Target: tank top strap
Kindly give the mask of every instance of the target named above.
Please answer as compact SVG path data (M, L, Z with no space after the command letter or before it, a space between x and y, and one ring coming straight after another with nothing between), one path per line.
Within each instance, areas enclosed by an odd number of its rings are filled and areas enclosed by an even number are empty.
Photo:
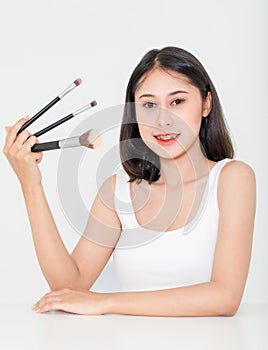
M217 185L220 172L224 165L233 159L226 158L217 162L210 171L207 183L203 193L201 202L194 218L183 227L183 234L187 235L199 224L201 220L206 221L210 224L212 224L216 222L218 218L219 213L219 209L217 203Z
M122 229L129 229L138 227L138 226L133 208L131 199L130 188L129 177L125 170L122 167L117 171L116 176L115 199L115 208L120 220L122 225Z
M213 174L213 175L210 179L210 190L211 192L210 199L215 207L218 209L217 199L218 185L218 181L220 173L222 169L225 165L226 164L233 160L234 159L229 158L225 158L221 160L214 166L215 168Z

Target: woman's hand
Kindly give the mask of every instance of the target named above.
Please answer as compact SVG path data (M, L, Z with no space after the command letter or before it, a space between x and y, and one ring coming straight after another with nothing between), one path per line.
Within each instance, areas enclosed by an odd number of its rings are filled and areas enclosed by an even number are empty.
M22 131L17 137L17 133L23 124L27 121L28 117L25 117L17 122L11 127L5 127L7 133L5 145L3 151L16 174L23 188L25 186L31 187L41 183L42 178L41 173L38 166L42 159L42 152L31 152L31 148L34 144L38 142L37 138L33 136L26 130Z
M69 288L57 291L53 291L46 294L32 307L34 311L41 313L46 312L52 310L59 310L67 312L76 314L93 315L99 315L107 313L107 302L108 298L106 293L99 293L82 290L73 290Z

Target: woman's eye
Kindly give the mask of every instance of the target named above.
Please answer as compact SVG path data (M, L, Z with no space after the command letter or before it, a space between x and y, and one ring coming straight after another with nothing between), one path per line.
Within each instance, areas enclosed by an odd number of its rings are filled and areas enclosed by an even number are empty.
M156 106L156 104L151 102L148 102L143 105L147 108L155 108Z
M173 101L172 104L177 105L183 102L183 100L179 99L177 99Z

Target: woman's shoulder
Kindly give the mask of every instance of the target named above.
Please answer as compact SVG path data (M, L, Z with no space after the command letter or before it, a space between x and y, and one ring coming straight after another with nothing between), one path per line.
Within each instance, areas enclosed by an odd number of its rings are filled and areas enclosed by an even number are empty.
M105 206L111 208L109 209L115 210L114 205L115 192L116 180L116 174L112 174L100 182L100 186L98 188L96 196L96 199L102 202Z
M251 165L241 160L233 159L226 162L222 168L219 175L218 182L218 198L219 206L226 198L226 203L228 203L228 200L234 199L236 195L245 197L243 199L249 199L248 196L252 197L255 195L256 179L255 171Z
M107 199L107 201L114 203L114 201L115 197L119 195L119 191L121 194L122 190L124 194L126 188L124 184L127 184L129 178L128 177L124 170L120 169L119 170L107 177L102 183L98 191L99 195L103 196L102 197Z
M251 177L255 177L255 173L253 167L249 164L244 161L236 159L227 159L230 160L226 162L223 167L220 174L220 177L225 179L240 178L243 176Z
M111 175L104 180L103 181L99 189L99 193L109 192L114 194L115 190L117 175L116 173Z

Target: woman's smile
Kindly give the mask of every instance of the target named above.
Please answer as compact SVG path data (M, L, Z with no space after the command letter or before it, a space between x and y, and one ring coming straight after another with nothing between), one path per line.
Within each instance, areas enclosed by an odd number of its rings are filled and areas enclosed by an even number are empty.
M154 136L159 144L164 145L169 145L173 143L177 140L180 135L181 134L157 134L159 135L154 135Z

